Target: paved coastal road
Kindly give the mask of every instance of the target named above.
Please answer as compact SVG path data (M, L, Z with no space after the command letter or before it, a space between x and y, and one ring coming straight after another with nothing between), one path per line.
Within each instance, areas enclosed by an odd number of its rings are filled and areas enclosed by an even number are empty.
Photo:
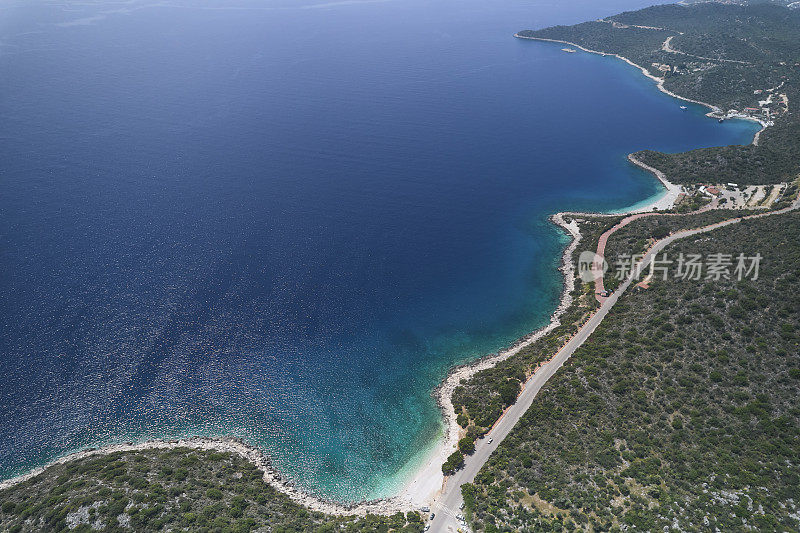
M464 468L449 478L441 494L434 503L432 509L437 514L431 524L430 532L455 532L461 527L456 517L463 512L459 509L463 501L460 488L462 484L472 482L491 454L528 409L543 386L595 330L621 296L630 286L634 278L630 277L612 294L603 303L595 313L581 328L557 353L549 362L544 365L524 384L523 389L515 404L511 406L485 437L476 442L476 450L473 455L466 457ZM701 228L677 232L657 242L645 255L640 262L640 271L644 272L654 257L675 240L710 231L739 222L739 219L732 219ZM800 207L800 196L792 205L784 210L753 215L744 218L758 218L786 212Z
M633 214L623 219L617 224L602 234L598 240L598 242L596 254L602 258L605 254L605 247L611 235L620 229L626 226L630 223L641 218L655 216L687 216L701 213L709 210L716 209L718 205L718 198L714 197L710 203L693 212L683 214L675 213L650 212ZM603 273L601 273L595 277L595 292L598 303L602 304L606 301L607 297L602 295L605 290Z

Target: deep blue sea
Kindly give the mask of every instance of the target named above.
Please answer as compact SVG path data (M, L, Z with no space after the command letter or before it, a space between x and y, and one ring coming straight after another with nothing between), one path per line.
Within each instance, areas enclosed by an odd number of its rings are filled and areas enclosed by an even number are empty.
M660 193L657 181L626 163L626 153L647 148L675 151L704 146L750 142L757 126L744 122L716 123L695 105L685 112L635 69L613 58L560 52L561 46L513 39L516 30L592 19L649 4L649 0L341 0L189 0L108 2L7 0L0 5L0 473L5 478L82 446L160 436L234 434L263 447L287 475L315 493L345 501L390 494L441 433L440 415L430 394L452 365L494 351L547 322L563 288L557 266L566 238L547 222L548 214L565 209L619 209Z

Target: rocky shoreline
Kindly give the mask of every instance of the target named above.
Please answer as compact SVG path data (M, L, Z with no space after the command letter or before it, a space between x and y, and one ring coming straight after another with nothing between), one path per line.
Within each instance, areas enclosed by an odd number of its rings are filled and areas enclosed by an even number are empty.
M560 270L564 277L564 286L558 307L552 314L547 325L519 339L508 348L498 353L490 354L470 363L454 367L433 393L437 403L442 411L445 424L445 438L432 455L442 459L435 463L440 472L441 465L455 448L462 431L456 420L457 416L452 401L452 395L455 389L462 381L470 378L480 371L487 369L512 356L538 340L561 324L560 318L572 302L572 294L575 284L575 280L572 257L581 239L578 225L574 220L568 223L563 218L570 213L557 213L549 219L571 236L571 240L562 255ZM434 475L430 471L427 475ZM439 477L443 477L439 472Z
M149 440L138 443L130 442L86 449L66 455L22 475L0 482L0 490L6 489L12 486L26 481L42 473L49 467L89 457L123 452L134 452L148 450L168 450L180 448L232 453L243 458L264 472L263 478L269 485L290 497L294 501L312 510L334 515L363 515L370 513L389 515L401 510L406 511L411 510L408 503L395 498L390 498L347 505L323 499L304 492L296 487L292 481L283 477L278 471L273 468L269 459L261 450L239 439L231 437L205 437L195 436L190 438L167 440Z
M579 49L586 52L603 56L610 56L621 60L638 69L648 78L656 82L657 88L662 92L670 96L680 100L704 106L711 110L705 115L714 118L722 118L724 115L724 111L716 105L682 96L671 91L664 86L665 79L653 75L644 67L634 62L628 58L615 53L606 52L590 49L573 42L548 38L527 36L515 32L514 37L521 39L565 44ZM757 146L761 135L770 124L755 118L742 115L734 118L756 122L762 126L761 130L755 134L752 144Z
M457 443L461 430L456 421L456 415L451 398L453 391L463 379L468 379L476 373L488 368L513 355L542 337L560 324L560 317L571 303L575 280L572 261L572 257L581 239L578 223L573 220L568 223L564 218L568 213L558 213L551 216L550 220L570 235L571 239L562 256L560 270L564 274L565 283L560 302L547 325L519 339L509 348L498 353L488 355L471 363L454 367L433 393L445 420L445 438L435 448L414 477L397 496L381 499L350 504L344 504L318 497L303 491L273 467L269 458L259 449L237 438L229 437L195 437L170 440L149 440L137 443L129 442L82 450L63 456L25 474L0 482L0 491L33 478L52 466L88 457L116 453L149 450L185 448L233 453L245 459L264 472L263 480L296 502L311 510L333 515L348 515L363 516L370 513L385 515L416 510L430 503L441 488L444 478L441 472L441 465ZM422 479L427 481L426 486L434 488L426 494L417 493L414 483Z

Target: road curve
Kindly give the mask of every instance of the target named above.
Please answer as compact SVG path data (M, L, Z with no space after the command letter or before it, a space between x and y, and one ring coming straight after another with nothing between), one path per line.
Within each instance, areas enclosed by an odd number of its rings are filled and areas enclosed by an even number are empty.
M508 434L531 405L536 396L543 386L595 330L618 300L636 278L638 272L643 272L655 256L667 246L676 240L711 231L740 222L741 218L734 218L700 228L677 232L655 243L645 254L634 273L621 284L618 289L607 298L592 316L566 344L523 385L522 391L517 400L503 415L486 436L476 442L475 451L471 456L466 456L464 468L447 478L443 490L432 506L436 518L430 522L430 532L456 532L461 527L457 518L463 501L460 488L462 484L472 482L489 457ZM791 206L781 210L747 216L743 219L758 218L787 212L800 207L800 195Z
M714 197L710 203L697 210L687 213L675 213L649 212L632 214L623 219L617 224L602 234L598 240L596 255L604 259L606 245L610 236L630 223L643 217L660 216L689 216L705 212L717 208L718 204L718 198ZM607 298L601 294L605 292L604 277L604 272L600 271L595 273L595 296L599 304L603 304Z

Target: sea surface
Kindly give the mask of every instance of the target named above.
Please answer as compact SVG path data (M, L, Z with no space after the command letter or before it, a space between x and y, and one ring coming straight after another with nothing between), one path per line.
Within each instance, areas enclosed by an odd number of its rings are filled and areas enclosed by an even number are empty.
M747 122L709 120L698 105L684 111L635 69L613 58L563 53L560 46L513 39L519 29L586 20L648 5L650 0L384 0L190 0L101 2L6 0L0 6L0 475L6 478L86 445L184 435L236 435L262 447L282 471L308 491L345 502L392 494L442 433L441 420L431 392L452 365L495 351L548 322L563 287L557 266L567 238L546 221L549 214L566 209L616 210L661 193L657 180L626 163L626 153L647 148L672 151L750 141L757 127Z

